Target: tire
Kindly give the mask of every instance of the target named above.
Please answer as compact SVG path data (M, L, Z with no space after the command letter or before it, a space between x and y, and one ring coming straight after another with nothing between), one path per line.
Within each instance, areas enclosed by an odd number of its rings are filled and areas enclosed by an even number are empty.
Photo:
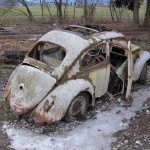
M86 93L82 93L78 95L74 98L74 99L70 104L64 117L64 120L67 122L72 122L76 120L80 120L84 117L88 107L89 103L89 97Z
M147 70L148 63L147 61L143 67L139 80L139 83L145 85L146 84L146 80Z

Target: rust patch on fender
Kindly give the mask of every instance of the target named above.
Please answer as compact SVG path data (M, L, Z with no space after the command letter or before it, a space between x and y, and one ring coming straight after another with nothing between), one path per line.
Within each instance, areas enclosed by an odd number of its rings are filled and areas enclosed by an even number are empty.
M53 119L49 119L46 117L47 116L43 114L42 116L41 114L37 112L35 113L34 114L32 117L33 118L35 122L39 123L43 123L46 122L50 124L53 122Z
M10 105L15 115L19 116L20 115L24 114L30 110L30 108L24 108L17 104L12 104Z

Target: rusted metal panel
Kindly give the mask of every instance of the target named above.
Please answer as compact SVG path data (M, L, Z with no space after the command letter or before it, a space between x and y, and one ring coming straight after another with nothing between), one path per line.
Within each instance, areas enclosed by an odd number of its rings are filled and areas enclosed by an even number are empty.
M127 76L128 68L128 61L126 60L116 71L116 72L123 80L125 83L127 81L127 77L128 75Z
M53 70L53 69L48 66L40 61L34 59L29 57L26 57L23 62L24 64L28 64L34 67L38 68L43 71L49 74L51 74Z
M94 89L91 83L90 82L83 79L78 79L76 80L70 80L63 84L59 86L55 89L46 97L44 99L37 107L34 111L32 115L32 117L35 121L40 123L45 122L52 123L61 120L65 114L69 105L74 98L80 93L83 91L85 91L89 92L93 97L94 91ZM51 109L46 109L44 108L49 108Z
M15 111L13 112L18 115L23 114L27 112L37 105L46 95L52 88L56 82L56 79L52 77L48 74L40 70L30 66L21 65L15 72L11 78L11 79L8 84L8 87L6 87L6 91L5 98L7 97L7 98L10 102L10 104L11 108ZM8 92L10 95L8 98Z
M109 80L110 72L110 65L104 65L103 67L95 69L96 70L91 70L89 73L89 78L91 79L92 83L95 88L95 97L99 97L103 95L107 92Z
M111 42L112 44L117 46L123 49L128 51L128 42L124 40L111 40ZM132 43L131 44L131 51L133 51L133 52L139 49L140 49L140 47ZM127 55L126 54L126 56L127 56Z

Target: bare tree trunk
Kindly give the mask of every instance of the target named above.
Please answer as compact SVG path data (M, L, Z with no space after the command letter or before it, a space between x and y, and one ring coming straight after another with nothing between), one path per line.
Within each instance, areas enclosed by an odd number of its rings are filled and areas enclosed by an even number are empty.
M18 2L20 2L26 9L28 13L28 15L30 22L33 22L34 20L32 13L29 8L25 0L18 0Z
M110 9L111 17L113 21L115 20L114 17L112 10L112 0L110 0L109 9Z
M52 16L48 3L44 0L44 4L45 4L47 10L48 10L50 17L51 19L52 17Z
M119 8L119 20L122 20L122 16L124 9L123 8Z
M44 11L43 4L43 0L40 0L41 12L42 18L44 21L44 16L43 9Z
M133 15L133 26L139 26L139 0L134 0L134 4Z
M89 14L88 14L90 18L90 21L93 22L93 19L96 7L97 4L96 3L92 3L89 8Z
M73 17L73 21L75 19L76 9L76 3L78 2L74 2L74 10Z
M64 5L64 19L66 19L66 15L67 5L68 1L66 1Z
M117 21L119 21L119 17L117 13L116 8L114 4L113 2L112 7L116 15Z
M87 0L84 0L84 17L86 23L87 21Z
M150 0L148 0L147 3L147 7L145 17L144 23L144 27L149 28L150 26Z
M62 10L62 0L57 1L59 0L55 0L54 2L57 9L57 13L59 20L60 24L62 24L62 17L63 19Z

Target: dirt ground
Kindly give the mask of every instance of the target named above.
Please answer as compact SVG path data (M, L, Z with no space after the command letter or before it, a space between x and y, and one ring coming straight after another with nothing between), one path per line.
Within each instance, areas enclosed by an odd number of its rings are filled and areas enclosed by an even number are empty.
M115 150L124 150L128 149L139 150L146 150L150 149L150 125L149 127L150 121L150 108L137 112L137 113L136 117L131 119L131 121L128 129L118 132L113 136L117 137L117 141L113 143L112 144L112 149ZM49 31L53 28L58 28L55 26L51 26L47 24L42 24L40 25L29 25L24 26L20 25L14 26L13 31L10 33L0 33L0 55L2 51L16 50L21 51L23 51L30 50L38 39L45 33ZM134 28L130 25L122 23L115 23L109 24L111 23L104 23L106 24L101 24L111 28L112 28L121 32L129 39L134 43L140 46L142 49L150 51L150 29L138 28ZM8 121L10 116L5 113L4 112L5 106L3 102L0 102L0 150L4 150L11 149L7 146L10 144L10 140L8 139L7 135L3 134L2 130L3 121L7 120ZM147 106L150 106L150 97L147 101Z
M41 24L39 25L31 25L21 26L23 25L14 26L12 31L11 33L5 32L7 33L0 33L0 51L17 50L21 51L24 50L30 50L38 39L44 34L54 28L58 28L58 27L54 25L52 26L45 24ZM131 40L133 43L139 45L142 49L150 51L150 29L145 29L141 27L137 28L133 28L131 25L123 23L103 23L102 26L106 26L113 29L117 30L125 35L127 39Z

